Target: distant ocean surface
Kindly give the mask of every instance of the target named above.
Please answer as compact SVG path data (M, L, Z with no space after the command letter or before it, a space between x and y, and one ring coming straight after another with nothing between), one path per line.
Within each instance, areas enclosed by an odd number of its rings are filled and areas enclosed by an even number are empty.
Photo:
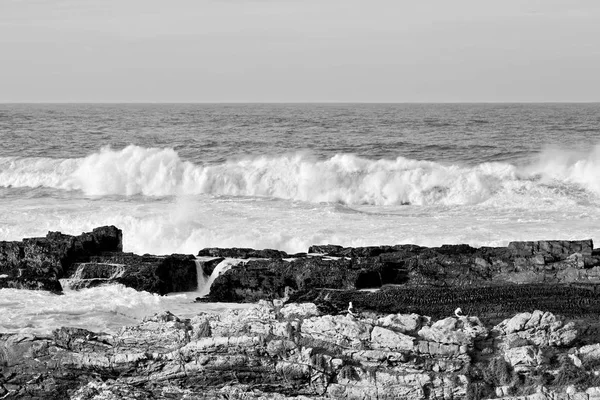
M204 247L278 248L289 252L305 252L309 245L329 243L354 246L411 243L429 246L464 242L476 246L501 246L513 240L563 239L600 239L600 104L359 104L205 105L200 104L91 105L0 105L0 240L19 240L24 237L45 235L49 230L77 234L108 223L124 230L124 251L159 254L178 252L195 254ZM32 296L14 290L10 295L32 300ZM0 316L0 329L7 324Z

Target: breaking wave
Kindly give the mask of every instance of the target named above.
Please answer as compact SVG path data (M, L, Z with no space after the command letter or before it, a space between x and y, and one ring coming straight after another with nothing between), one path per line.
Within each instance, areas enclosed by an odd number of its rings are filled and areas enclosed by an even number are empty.
M297 153L278 156L263 156L232 160L220 164L200 165L181 159L175 150L166 148L147 148L131 145L120 150L104 147L98 152L83 158L65 159L0 157L0 187L47 187L65 190L78 190L90 196L119 195L171 196L176 195L195 195L260 196L312 202L331 202L352 205L365 204L382 206L407 204L426 205L433 204L450 205L483 203L498 193L549 190L583 192L594 197L600 194L600 145L587 152L568 152L550 149L545 150L529 165L519 167L509 163L493 162L471 166L451 165L405 158L372 160L349 154L339 154L322 161L307 153Z

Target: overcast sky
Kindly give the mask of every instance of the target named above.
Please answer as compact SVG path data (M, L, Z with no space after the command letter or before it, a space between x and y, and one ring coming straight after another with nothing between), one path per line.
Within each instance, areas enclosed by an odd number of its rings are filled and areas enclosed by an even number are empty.
M600 101L600 0L583 0L233 0L0 0L0 102L409 102Z

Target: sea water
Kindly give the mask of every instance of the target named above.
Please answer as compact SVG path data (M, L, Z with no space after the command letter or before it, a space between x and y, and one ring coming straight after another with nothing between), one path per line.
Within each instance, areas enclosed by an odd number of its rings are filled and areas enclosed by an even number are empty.
M281 249L291 253L307 251L309 245L330 243L351 246L411 243L430 246L465 243L475 246L503 246L514 240L600 238L600 104L457 104L447 105L405 104L158 105L127 105L0 105L0 240L19 240L24 237L43 236L50 230L76 235L102 225L115 225L124 231L124 251L159 254L180 253L196 254L203 247L244 247ZM178 294L162 297L115 286L82 290L61 296L29 291L0 290L0 331L44 331L63 324L100 329L114 329L166 308L184 314L225 307L193 304L194 294Z

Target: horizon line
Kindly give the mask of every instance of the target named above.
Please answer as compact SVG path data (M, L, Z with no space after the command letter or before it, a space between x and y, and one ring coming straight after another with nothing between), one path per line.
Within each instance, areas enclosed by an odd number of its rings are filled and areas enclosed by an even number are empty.
M203 104L210 105L261 104L280 105L289 104L307 105L314 104L413 104L418 105L437 104L599 104L600 100L596 101L430 101L408 101L390 102L368 101L213 101L130 101L13 101L0 101L0 105L25 105L29 104L50 105L54 104L59 105L93 104L102 105L121 104L128 105L177 104Z

